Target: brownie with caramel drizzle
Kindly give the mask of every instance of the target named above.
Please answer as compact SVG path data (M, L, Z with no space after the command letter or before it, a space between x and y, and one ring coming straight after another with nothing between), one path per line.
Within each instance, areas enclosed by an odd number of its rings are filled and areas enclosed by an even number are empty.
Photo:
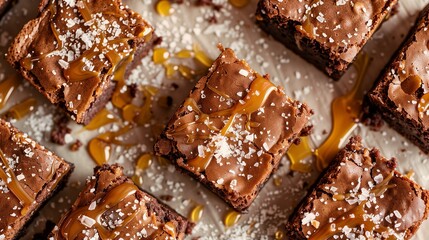
M398 0L286 0L282 1L274 0L260 0L258 6L256 14L256 22L260 27L280 42L314 65L329 76L336 80L340 79L350 65L356 58L358 54L384 20L388 18L392 10L397 4Z
M64 185L65 181L73 170L73 166L38 144L23 133L14 128L10 123L0 120L0 239L16 239L34 214L53 194L57 190Z
M23 76L53 103L58 105L65 109L76 122L87 124L96 113L103 108L112 95L115 89L121 89L125 84L125 79L133 68L148 52L158 41L153 29L141 16L122 4L122 0L42 0L39 7L39 16L26 24L17 36L9 49L7 58L12 65L21 72Z
M239 60L231 49L221 49L222 53L214 62L207 75L199 80L189 96L176 112L161 135L155 146L156 153L169 159L180 169L189 174L215 192L237 211L244 211L249 207L264 184L278 167L281 158L291 144L302 134L306 134L308 130L306 125L312 112L306 105L287 97L282 89L276 86L265 76L260 75L250 68L244 60Z
M58 240L65 239L69 240L86 239L127 239L131 240L146 239L184 239L186 233L188 233L192 230L193 224L189 222L183 217L147 193L139 189L130 179L123 175L122 168L117 165L105 165L96 168L94 176L89 178L85 187L69 211L63 215L61 219L52 232L49 239L54 239Z
M336 158L304 199L301 204L295 211L287 225L287 233L291 239L309 239L313 240L330 239L410 239L418 229L421 223L428 217L429 209L429 192L410 179L395 170L397 164L394 158L389 160L383 157L377 149L367 149L362 145L360 137L353 137L343 150L339 152Z
M404 43L379 77L373 88L368 94L368 98L370 101L369 115L381 114L383 119L392 127L419 147L424 153L429 153L429 74L428 70L429 54L428 55L429 47L428 43L429 39L429 5L421 13L414 27L410 32Z

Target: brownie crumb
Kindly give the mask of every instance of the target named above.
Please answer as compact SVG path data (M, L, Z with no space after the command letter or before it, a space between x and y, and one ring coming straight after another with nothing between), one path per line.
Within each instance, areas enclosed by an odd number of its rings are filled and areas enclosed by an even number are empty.
M369 100L366 95L363 103L362 112L360 118L360 122L367 126L373 131L379 131L382 127L384 124L384 120L383 122L382 116L376 109L374 106L372 106Z
M63 114L60 116L55 120L55 124L53 129L51 133L51 142L57 144L61 145L65 145L65 136L70 133L71 133L71 130L67 125L69 121L69 118L65 115Z
M81 141L80 140L76 140L71 146L70 144L70 150L73 151L78 151L82 146L83 145Z
M173 196L171 195L161 195L159 198L163 201L168 202L172 200L173 198Z

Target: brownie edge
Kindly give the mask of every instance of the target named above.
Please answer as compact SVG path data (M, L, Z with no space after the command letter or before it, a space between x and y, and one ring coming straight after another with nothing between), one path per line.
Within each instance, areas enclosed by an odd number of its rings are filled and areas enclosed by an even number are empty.
M282 89L274 85L267 76L261 76L248 66L246 62L237 58L232 50L221 48L221 54L214 62L208 73L197 82L195 87L170 120L154 147L155 153L170 160L180 170L203 184L236 210L242 212L247 210L271 175L275 172L279 165L281 158L295 139L308 132L307 123L313 111L305 104L287 97Z
M74 168L73 165L65 161L31 139L25 134L14 128L11 124L0 119L0 215L0 239L16 239L25 232L25 227L29 224L30 220L35 214L46 202L53 194L63 187Z
M49 239L85 239L98 237L104 239L175 239L181 240L184 239L185 235L191 232L194 224L189 221L145 191L139 189L130 179L123 175L123 168L116 164L114 165L103 165L94 169L94 176L89 178L84 189L79 195L77 199L71 208L61 219L52 232Z
M362 145L360 137L353 137L345 148L340 151L335 159L322 175L292 214L287 225L287 235L293 239L359 239L363 237L367 239L410 239L416 232L423 221L427 219L429 211L429 192L410 179L396 171L397 162L394 158L389 160L383 157L377 149L367 149Z

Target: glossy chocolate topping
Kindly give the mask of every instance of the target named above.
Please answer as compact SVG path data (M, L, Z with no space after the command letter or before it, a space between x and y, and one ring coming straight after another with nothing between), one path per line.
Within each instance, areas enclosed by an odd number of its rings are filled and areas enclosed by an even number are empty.
M8 123L0 119L0 210L1 214L0 219L0 239L12 239L19 230L46 197L49 192L53 191L64 175L66 175L71 169L70 165L41 146L13 127Z
M331 54L349 63L353 61L357 54L372 34L382 22L387 14L396 3L396 0L360 0L356 1L346 0L286 0L282 1L274 0L265 0L264 3L271 11L262 14L268 14L268 17L273 18L280 16L286 21L294 21L296 29L305 37L316 40L322 46L331 50ZM302 36L295 35L296 41L299 42Z
M159 204L156 199L140 190L134 183L123 175L122 169L116 165L110 166L105 165L97 170L94 176L88 180L87 184L72 207L62 218L51 234L52 239L66 239L70 240L81 239L174 239L183 239L187 226L186 220L180 216L172 214L171 210L167 209Z
M340 154L291 220L290 226L299 226L300 234L309 239L359 239L363 237L367 239L407 239L412 236L422 221L427 218L428 210L428 192L411 180L395 171L396 165L395 159L390 160L384 159L376 149L370 150L363 147L359 138L353 138L346 148Z
M8 54L9 62L20 68L26 78L41 91L42 91L52 103L63 105L79 123L85 121L85 115L92 105L111 85L111 81L122 81L128 65L132 60L137 46L150 40L154 29L138 15L123 5L121 0L96 1L92 0L43 0L40 6L40 16L26 24L10 48Z
M257 74L243 60L238 60L231 49L226 49L214 63L208 75L199 80L195 88L182 106L178 110L165 131L165 139L159 141L156 148L161 155L168 155L182 167L200 177L205 179L218 188L233 195L248 196L254 195L276 167L282 154L286 151L291 141L297 137L305 126L311 114L309 108L305 105L287 98L282 90L273 85L268 79ZM182 161L170 156L175 154L182 156Z
M429 32L428 28L429 24L429 15L427 10L418 22L415 30L397 56L394 60L384 78L389 81L388 88L388 97L396 106L398 111L404 110L407 117L421 123L424 129L427 130L429 126L429 74L428 70L429 54Z

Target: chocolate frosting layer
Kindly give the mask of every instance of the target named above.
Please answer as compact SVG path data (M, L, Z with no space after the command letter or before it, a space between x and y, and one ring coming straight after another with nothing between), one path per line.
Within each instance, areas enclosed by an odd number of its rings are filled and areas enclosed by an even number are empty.
M62 218L51 234L54 239L110 239L183 239L186 231L191 229L192 225L184 218L157 201L154 197L138 189L130 179L123 175L122 168L117 165L103 165L102 167L95 169L95 174L87 182L85 187L72 207Z
M0 239L13 239L35 211L57 186L64 176L68 174L72 168L69 164L32 140L25 134L20 132L7 122L0 120ZM28 200L21 197L27 195Z
M281 156L306 125L311 111L306 105L286 97L282 89L276 87L266 79L256 73L243 60L238 60L231 49L225 49L211 67L207 76L201 78L187 100L178 110L169 123L162 137L155 148L158 153L167 157L178 164L182 168L190 172L213 188L227 196L227 201L237 209L247 208L263 184L277 167ZM256 91L256 84L270 84L269 90L264 92L262 87ZM207 166L202 169L195 168L195 163L199 164L204 161L208 161ZM264 101L245 105L263 95L265 96ZM232 114L241 106L246 106L241 114ZM228 125L233 117L232 124ZM248 110L255 107L254 111Z
M364 148L359 137L351 139L350 143L340 153L315 187L303 202L289 222L288 227L291 231L305 239L358 239L362 237L369 239L409 239L418 228L421 222L427 218L429 207L429 193L414 182L396 171L396 159L388 160L381 156L378 150Z
M373 33L383 21L397 1L395 0L362 0L358 1L344 0L287 0L283 1L273 0L262 0L268 9L273 10L262 14L266 14L271 18L277 18L281 19L279 24L287 24L287 21L293 21L296 28L302 35L295 35L297 43L304 37L315 41L326 49L330 49L332 56L343 60L350 63L355 57Z
M40 6L40 13L39 17L27 23L18 35L9 50L8 59L14 66L20 69L26 79L38 88L51 102L65 107L79 123L85 121L85 115L92 105L111 85L111 81L123 81L123 77L128 65L132 60L137 47L151 39L153 28L137 14L123 5L121 0L98 1L94 0L43 0Z
M429 25L429 14L427 10L423 12L422 18L418 20L417 25L406 43L394 59L383 77L382 81L387 81L388 89L388 99L394 103L398 112L403 112L407 118L412 119L420 123L424 130L429 129L429 110L427 107L429 103L428 92L429 94L429 64L429 45L428 47L429 35L428 27Z

